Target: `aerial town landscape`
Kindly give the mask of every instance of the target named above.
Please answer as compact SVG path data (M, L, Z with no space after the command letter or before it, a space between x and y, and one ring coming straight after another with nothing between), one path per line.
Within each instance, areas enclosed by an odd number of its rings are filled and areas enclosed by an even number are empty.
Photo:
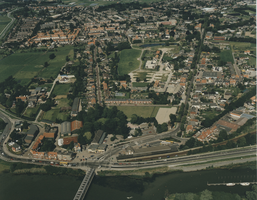
M256 199L257 190L256 183L256 8L256 0L200 0L180 1L176 0L158 1L150 0L134 1L130 0L112 1L38 1L0 0L0 173L1 181L14 174L25 175L71 176L80 177L66 195L49 198L50 193L35 199L136 199L140 200L149 199L207 199ZM169 189L159 183L155 198L146 184L156 184L157 173L194 172L200 170L216 170L221 168L238 170L237 174L227 175L227 180L221 175L204 180L205 186L198 189ZM6 185L4 200L17 198ZM129 184L122 186L123 181L109 177L125 176ZM147 183L130 179L126 176L138 176ZM107 188L117 191L115 195L107 192ZM230 189L212 189L223 185ZM19 199L28 199L32 198L25 195ZM96 194L101 187L103 194Z

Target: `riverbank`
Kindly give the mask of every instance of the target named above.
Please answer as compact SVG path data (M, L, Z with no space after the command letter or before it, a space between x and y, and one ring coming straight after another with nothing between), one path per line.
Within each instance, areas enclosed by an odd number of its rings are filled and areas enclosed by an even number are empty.
M229 169L232 167L230 166L235 166L239 167L240 166L251 165L252 169L255 165L255 170L256 168L256 156L251 157L247 156L245 157L239 157L236 159L227 160L223 161L216 161L210 162L212 161L201 163L193 163L186 165L175 166L171 165L161 167L153 168L147 168L135 170L123 170L125 169L117 170L106 170L102 169L96 171L97 175L102 176L133 176L150 177L154 175L155 174L160 174L176 172L190 172L202 170L213 169Z

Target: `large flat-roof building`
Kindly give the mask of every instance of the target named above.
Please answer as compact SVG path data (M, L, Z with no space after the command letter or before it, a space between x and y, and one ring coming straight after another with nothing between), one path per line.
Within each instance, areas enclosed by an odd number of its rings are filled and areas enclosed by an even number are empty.
M79 98L75 98L73 102L71 113L72 118L73 117L76 117L79 111L79 107L80 99Z
M62 123L61 126L61 136L70 135L71 133L71 123L66 121Z

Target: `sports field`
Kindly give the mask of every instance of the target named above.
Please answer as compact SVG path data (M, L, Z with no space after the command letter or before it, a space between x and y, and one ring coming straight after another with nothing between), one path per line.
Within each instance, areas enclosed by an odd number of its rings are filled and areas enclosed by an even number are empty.
M220 59L223 61L227 62L231 62L233 65L234 62L232 54L232 51L230 50L223 50L225 51L221 51L220 55Z
M51 77L55 78L59 72L60 68L64 65L66 61L65 59L68 54L73 51L72 46L65 46L67 47L58 48L58 51L50 52L37 52L19 53L15 53L1 60L0 61L0 82L12 75L15 79L23 85L28 84L31 79L35 76L46 78L46 79ZM52 52L57 56L52 60L50 60L49 56ZM49 66L45 69L43 66L45 62L49 62Z
M123 113L129 118L127 119L131 118L132 115L135 114L142 117L156 117L158 110L163 106L117 106L118 110L125 112ZM166 108L168 108L167 106Z
M120 60L118 64L118 71L119 75L122 75L127 74L136 69L139 68L140 62L140 61L136 59L139 58L141 53L141 51L140 50L132 49L124 49L126 50L122 50L120 56Z
M0 16L0 32L2 32L2 31L11 20L12 19L8 18L5 14L5 16Z
M72 86L69 84L62 83L64 84L58 83L60 84L56 84L53 91L53 94L58 95L67 95L70 87Z

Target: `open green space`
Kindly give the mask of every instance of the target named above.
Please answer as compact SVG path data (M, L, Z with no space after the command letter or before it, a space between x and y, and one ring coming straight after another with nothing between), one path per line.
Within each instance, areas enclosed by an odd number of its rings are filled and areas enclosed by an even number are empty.
M57 51L53 52L35 52L19 53L15 53L0 60L0 80L3 80L12 75L13 77L23 85L28 84L30 80L35 76L37 76L45 78L56 77L59 72L60 68L65 64L66 60L65 61L66 56L73 50L71 46L67 46L65 47L60 47ZM57 56L52 60L50 60L49 55L53 53ZM41 67L46 61L50 65L46 68Z
M0 32L4 31L3 30L6 26L11 20L12 19L8 18L5 14L5 16L0 16Z
M41 71L38 76L40 77L47 78L53 77L54 78L58 75L59 71L61 68L66 62L66 56L69 55L73 54L73 47L71 46L67 46L59 48L58 47L58 51L54 52L49 52L48 54L48 58L51 53L53 53L57 56L54 59L50 60L48 59L49 66L46 68Z
M134 76L140 79L140 81L142 81L146 78L147 74L147 72L142 72L138 73Z
M123 111L125 115L129 118L131 118L132 115L135 114L142 117L155 117L157 115L158 111L161 106L117 106L118 110Z
M127 74L136 69L139 68L140 61L136 59L140 57L141 52L140 50L132 49L124 49L126 50L122 50L120 56L120 60L118 64L118 71L119 75L122 75Z
M220 60L227 62L231 62L233 65L234 62L232 54L232 51L230 50L223 50L222 52L221 50L220 56Z
M39 105L38 105L33 108L27 108L24 114L24 116L29 117L36 117L36 115L39 109Z
M150 83L144 82L134 82L132 83L133 87L145 87Z
M58 84L56 84L54 88L53 93L55 95L67 95L70 87L72 86L70 84L62 83L62 84L60 83Z
M64 99L59 99L55 100L59 103L58 104L56 107L58 108L65 107L69 107L70 106L69 103L70 100L66 99L68 98L62 98Z
M56 118L57 119L64 121L67 120L69 115L70 115L70 112L69 111L65 112L60 112L60 110L58 109L54 109L50 110L44 113L43 119L52 121L56 122Z

